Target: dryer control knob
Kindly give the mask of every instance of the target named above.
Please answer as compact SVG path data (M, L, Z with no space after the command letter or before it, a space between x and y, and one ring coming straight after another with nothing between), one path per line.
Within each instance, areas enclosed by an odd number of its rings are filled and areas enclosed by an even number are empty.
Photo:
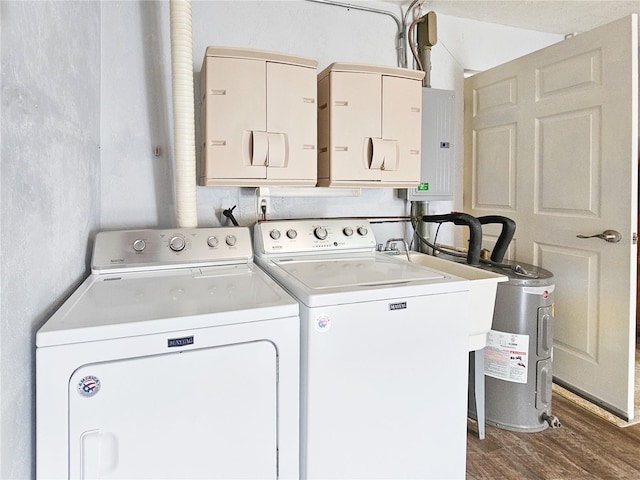
M343 230L344 235L349 237L353 235L353 229L350 227L345 227Z
M139 252L143 252L146 247L146 242L142 239L138 239L133 242L133 247L134 251Z
M293 239L297 237L297 231L293 229L289 229L286 234L288 238Z
M279 230L274 230L276 229L272 230L271 229L270 236L272 239L277 240L281 237L281 234Z
M314 234L317 239L323 240L327 238L328 233L325 227L316 227L314 230Z
M169 241L169 246L172 251L178 252L182 251L185 247L185 241L183 237L177 236L173 236Z
M360 227L358 227L357 231L359 235L364 236L365 236L368 234L368 230L366 227L362 226Z
M207 240L207 243L209 247L215 247L217 246L219 242L216 236L209 236Z
M233 246L236 244L237 240L237 238L233 235L228 235L225 240L227 245L229 246Z

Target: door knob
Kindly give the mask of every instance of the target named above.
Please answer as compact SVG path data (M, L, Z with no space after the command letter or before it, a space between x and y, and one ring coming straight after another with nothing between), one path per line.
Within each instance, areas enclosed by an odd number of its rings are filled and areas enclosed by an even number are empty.
M621 241L622 235L618 231L612 230L606 230L599 234L587 235L577 235L577 238L585 239L588 238L599 238L606 241L610 243L617 243Z

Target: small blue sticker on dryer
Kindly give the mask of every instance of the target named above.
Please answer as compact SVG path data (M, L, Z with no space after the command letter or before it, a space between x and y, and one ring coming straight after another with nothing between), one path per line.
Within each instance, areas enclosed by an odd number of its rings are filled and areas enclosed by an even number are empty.
M85 397L91 397L95 395L100 391L101 385L100 381L96 376L89 375L82 378L79 382L77 387L79 394Z
M320 332L324 332L328 331L331 327L331 318L324 314L319 316L315 319L314 325L315 323L315 329Z

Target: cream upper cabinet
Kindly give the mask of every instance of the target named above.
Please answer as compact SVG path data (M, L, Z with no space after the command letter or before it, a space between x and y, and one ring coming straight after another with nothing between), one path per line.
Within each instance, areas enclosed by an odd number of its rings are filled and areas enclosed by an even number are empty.
M424 72L397 68L335 63L318 75L318 186L395 187L400 188L417 186L420 180L421 110L421 82Z
M412 183L414 186L420 183L421 150L422 94L421 82L413 79L386 75L382 77L383 82L382 123L383 138L395 141L391 145L394 154L389 159L385 159L383 181L390 184Z
M260 60L216 57L207 57L202 72L202 94L201 112L202 152L199 179L202 185L216 184L216 179L222 184L230 184L237 179L266 179L266 156L267 152L266 137L266 62ZM243 108L243 104L252 108Z
M315 185L317 172L317 105L316 60L268 52L221 47L207 47L201 74L201 148L198 172L200 185L254 186L267 185Z
M269 158L267 176L268 180L280 180L276 183L294 184L304 180L305 185L315 185L317 170L317 89L315 68L302 68L296 65L267 62L267 91L266 95L267 115L267 129L269 137Z
M376 74L367 74L348 72L334 72L321 79L318 85L319 97L318 135L319 145L319 185L331 185L331 180L352 181L373 181L380 182L382 170L369 168L369 161L367 153L371 139L378 139L382 137L381 120L380 122L382 77Z

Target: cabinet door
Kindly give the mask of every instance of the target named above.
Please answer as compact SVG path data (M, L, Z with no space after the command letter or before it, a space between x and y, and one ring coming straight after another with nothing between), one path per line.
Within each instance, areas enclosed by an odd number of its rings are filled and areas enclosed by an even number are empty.
M379 181L381 177L381 169L370 168L370 157L368 153L371 146L371 139L381 139L381 100L380 96L382 79L380 74L370 74L343 72L331 72L330 111L330 183L356 181Z
M382 181L390 186L405 186L416 187L420 181L421 115L422 96L421 83L415 80L390 76L382 76L382 138L389 144L395 143L395 150L396 158L385 159L382 175Z
M266 62L266 100L267 130L269 134L269 153L267 175L269 183L292 184L301 185L315 185L317 174L317 102L317 81L315 69L286 64Z
M206 89L202 114L204 146L200 182L208 185L223 184L243 185L242 179L258 179L266 177L266 62L258 60L212 57L206 61L206 85L201 86Z

